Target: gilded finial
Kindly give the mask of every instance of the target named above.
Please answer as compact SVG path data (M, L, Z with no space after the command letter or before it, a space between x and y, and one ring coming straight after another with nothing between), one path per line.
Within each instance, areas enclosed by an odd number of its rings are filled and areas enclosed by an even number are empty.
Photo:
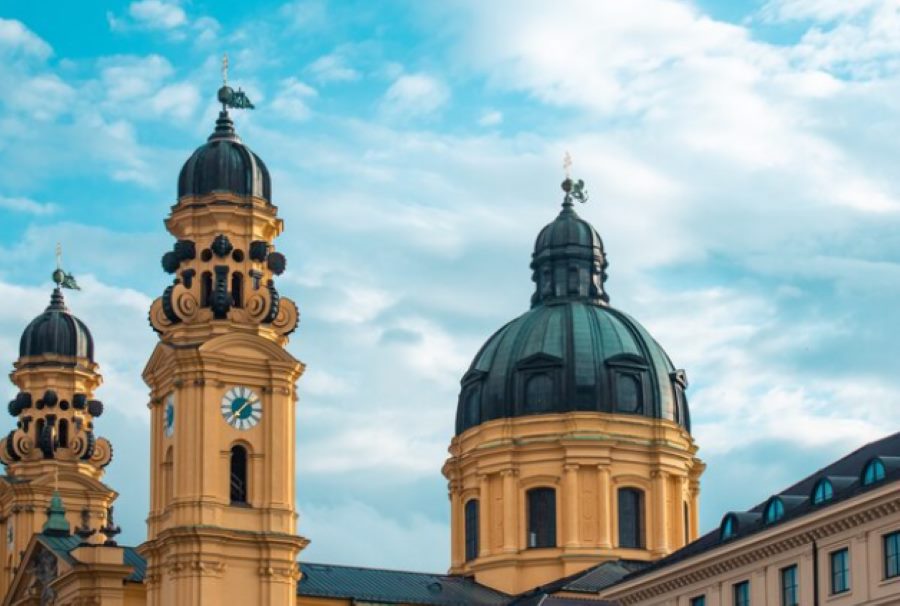
M223 83L218 92L218 100L222 105L222 111L226 112L227 108L244 109L254 109L254 106L243 91L239 87L236 91L228 85L228 71L229 63L227 53L224 52L222 62L222 75Z
M58 242L56 246L56 268L51 276L53 281L56 285L57 289L62 288L77 290L81 290L73 275L66 272L62 269L62 264L61 260L62 256L62 250L61 243Z
M576 200L582 203L586 203L589 197L587 192L584 188L584 181L579 179L575 181L571 178L570 171L572 164L571 156L567 150L564 157L563 166L565 173L565 179L561 185L565 195L563 203L563 208L570 208L573 206L572 201Z

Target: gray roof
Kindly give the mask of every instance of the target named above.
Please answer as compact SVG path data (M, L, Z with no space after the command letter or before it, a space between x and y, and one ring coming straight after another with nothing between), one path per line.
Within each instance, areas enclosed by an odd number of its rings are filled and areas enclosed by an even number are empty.
M262 160L243 143L234 130L233 123L227 111L222 111L217 121L215 130L208 139L207 143L198 148L185 163L179 175L178 188L178 198L193 195L202 195L218 191L234 193L240 195L250 195L271 201L271 183L268 170Z
M52 292L50 305L25 328L20 340L19 353L20 357L48 354L86 358L93 361L94 345L91 333L85 323L71 313L65 304L64 297L59 287Z
M309 597L340 598L388 604L416 604L442 606L500 606L509 603L509 596L478 584L469 577L310 563L301 562L300 566L302 575L296 594Z

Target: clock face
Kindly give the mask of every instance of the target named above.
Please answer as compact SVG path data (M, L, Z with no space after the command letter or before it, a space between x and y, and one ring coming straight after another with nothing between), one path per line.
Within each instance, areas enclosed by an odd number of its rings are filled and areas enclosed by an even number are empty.
M174 394L170 393L166 398L165 402L164 417L164 432L166 437L171 437L174 432L175 412L174 405L175 401Z
M235 428L241 430L251 429L259 423L262 413L262 404L258 396L249 388L237 385L226 392L221 402L221 412L225 421Z

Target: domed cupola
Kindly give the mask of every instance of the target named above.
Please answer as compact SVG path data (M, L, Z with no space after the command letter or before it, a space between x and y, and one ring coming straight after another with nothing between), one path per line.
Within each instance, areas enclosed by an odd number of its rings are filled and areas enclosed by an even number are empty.
M50 355L85 358L93 363L94 349L93 339L86 324L70 312L65 303L59 284L52 293L50 304L43 313L36 317L26 328L21 336L19 352L20 358ZM56 279L57 272L53 272Z
M242 196L252 196L271 202L271 186L269 172L262 160L243 143L235 131L233 122L226 108L226 103L230 102L236 92L224 85L219 91L219 101L223 103L223 108L219 114L214 132L209 136L207 142L196 150L186 162L180 173L178 183L178 199L188 196L200 196L216 192L226 192Z
M602 241L596 230L575 212L573 200L586 201L583 182L566 179L563 184L565 197L559 217L542 229L536 240L531 266L536 287L529 311L502 327L486 341L463 378L457 413L456 434L494 419L581 411L635 415L672 421L689 430L689 413L685 396L686 380L685 372L676 369L657 341L634 318L609 306L604 286L607 263Z
M607 263L601 238L592 225L575 213L573 200L587 201L583 181L575 182L568 178L562 184L565 195L561 211L557 218L541 230L536 240L531 266L536 289L532 299L532 307L545 303L576 299L601 304L607 304L609 299L604 291Z

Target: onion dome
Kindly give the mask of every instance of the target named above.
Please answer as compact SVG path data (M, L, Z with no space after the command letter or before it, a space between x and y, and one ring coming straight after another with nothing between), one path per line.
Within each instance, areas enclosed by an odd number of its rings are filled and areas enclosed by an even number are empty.
M604 288L607 263L601 239L595 229L574 211L573 199L586 200L582 182L564 181L565 200L560 215L537 236L531 266L536 287L530 310L496 331L479 351L462 380L457 412L456 434L493 419L580 411L637 415L668 420L690 430L689 411L684 391L688 383L684 371L677 370L661 346L634 318L609 306Z
M89 330L85 323L71 313L65 304L61 288L57 287L52 293L50 304L43 313L36 317L26 328L21 336L19 352L20 357L37 356L48 354L63 356L87 358L93 363L94 348L93 339Z
M216 192L226 192L239 195L257 197L271 202L271 186L269 172L262 160L243 143L235 131L233 122L224 107L219 114L214 132L210 135L206 143L197 149L185 163L179 175L178 188L179 199L185 196L199 196Z

